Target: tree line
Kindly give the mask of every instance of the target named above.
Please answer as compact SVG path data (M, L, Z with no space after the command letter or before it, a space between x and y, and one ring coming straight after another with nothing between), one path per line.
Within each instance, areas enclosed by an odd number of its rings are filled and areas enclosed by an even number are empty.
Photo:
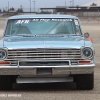
M15 12L13 11L18 12L23 12L23 9L22 8L18 8L16 11L15 8L11 7L13 8L6 9L2 9L4 10L0 9L0 13L3 12L3 13L8 12Z

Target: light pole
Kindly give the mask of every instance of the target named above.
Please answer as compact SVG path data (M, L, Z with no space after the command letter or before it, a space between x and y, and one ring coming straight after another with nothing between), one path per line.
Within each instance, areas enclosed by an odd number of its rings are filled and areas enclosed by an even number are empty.
M31 11L31 0L29 0L30 2L30 13Z
M66 5L66 0L65 2L65 7Z
M70 6L72 6L72 1L70 1Z
M73 1L73 7L74 5L74 0Z
M8 13L9 11L9 0L8 2Z
M35 11L35 2L37 1L33 1L34 5L34 13Z

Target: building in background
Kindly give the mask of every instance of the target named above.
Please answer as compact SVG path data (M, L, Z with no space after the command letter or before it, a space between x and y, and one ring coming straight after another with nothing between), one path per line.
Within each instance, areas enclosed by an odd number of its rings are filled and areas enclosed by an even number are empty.
M27 11L23 9L26 9L22 7L22 4L19 8L12 10L14 11L10 10L7 11L7 8L5 11L5 9L2 11L0 11L1 16L3 12L3 16L5 14L11 15L20 14L53 14L51 13L56 14L67 14L65 15L69 14L67 15L72 15L80 17L100 17L100 0L93 0L93 1L86 4L80 5L82 6L76 5L72 6L74 5L67 6L67 4L64 6L57 6L53 8L46 7L42 8L41 7L38 11L34 12L30 11L32 12L29 11L25 12Z

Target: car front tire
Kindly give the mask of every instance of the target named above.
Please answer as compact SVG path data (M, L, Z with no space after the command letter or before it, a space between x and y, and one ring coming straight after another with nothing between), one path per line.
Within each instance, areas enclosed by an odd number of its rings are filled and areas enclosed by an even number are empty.
M92 90L94 87L94 73L90 74L86 74L78 75L76 77L76 86L78 90Z
M13 83L12 80L12 76L8 76L4 75L6 76L0 76L0 90L11 90L12 88Z

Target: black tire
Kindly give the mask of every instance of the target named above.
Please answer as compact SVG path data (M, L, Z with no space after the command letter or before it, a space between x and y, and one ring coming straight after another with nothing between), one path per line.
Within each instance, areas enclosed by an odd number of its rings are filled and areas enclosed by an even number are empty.
M12 80L12 76L8 76L4 75L6 76L0 76L0 90L12 90L12 86L13 84Z
M76 86L78 90L92 90L94 87L94 73L90 74L86 74L82 75L84 74L80 75L77 75L76 78Z

